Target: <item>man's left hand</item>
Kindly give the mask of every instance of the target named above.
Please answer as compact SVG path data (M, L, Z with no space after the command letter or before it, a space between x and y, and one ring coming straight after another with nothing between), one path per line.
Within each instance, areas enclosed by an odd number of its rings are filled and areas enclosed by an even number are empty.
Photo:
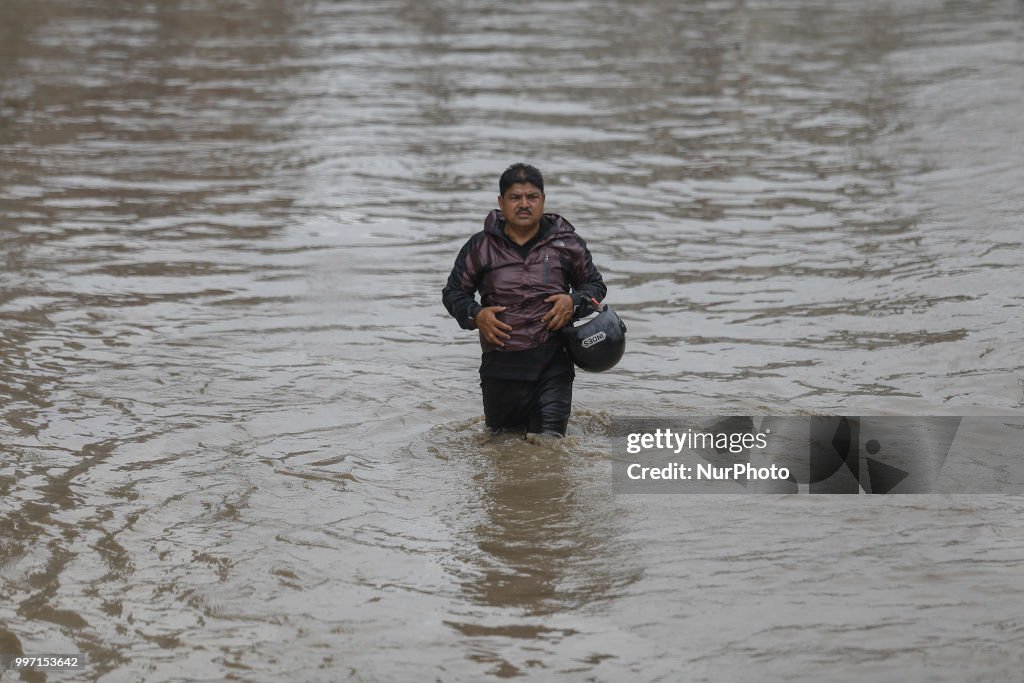
M547 323L547 329L554 331L559 329L568 323L571 319L574 307L573 300L571 296L567 294L557 294L547 297L544 301L552 304L551 310L542 317L542 322Z

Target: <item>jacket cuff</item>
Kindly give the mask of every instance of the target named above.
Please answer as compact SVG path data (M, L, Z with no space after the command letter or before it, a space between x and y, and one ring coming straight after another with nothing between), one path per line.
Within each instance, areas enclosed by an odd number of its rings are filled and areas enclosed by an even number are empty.
M482 310L482 306L474 301L469 308L466 324L466 329L472 330L477 329L475 318L478 313Z
M586 294L586 293L578 291L572 293L574 309L578 308L590 302L591 297Z

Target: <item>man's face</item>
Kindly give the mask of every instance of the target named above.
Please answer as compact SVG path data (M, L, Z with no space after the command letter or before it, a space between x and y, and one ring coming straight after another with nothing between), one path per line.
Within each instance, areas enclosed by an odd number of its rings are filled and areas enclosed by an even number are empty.
M499 207L504 215L509 227L520 230L528 231L539 225L544 209L544 197L543 192L531 183L515 183L507 189L505 193L498 198Z

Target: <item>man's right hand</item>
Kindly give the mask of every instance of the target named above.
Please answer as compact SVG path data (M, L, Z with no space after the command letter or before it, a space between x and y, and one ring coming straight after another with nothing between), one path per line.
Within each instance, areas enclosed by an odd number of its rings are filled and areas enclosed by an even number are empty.
M500 347L504 346L504 341L511 336L507 333L513 330L511 326L499 320L495 314L505 311L507 307L499 306L483 307L477 314L474 319L476 325L485 341L493 345Z

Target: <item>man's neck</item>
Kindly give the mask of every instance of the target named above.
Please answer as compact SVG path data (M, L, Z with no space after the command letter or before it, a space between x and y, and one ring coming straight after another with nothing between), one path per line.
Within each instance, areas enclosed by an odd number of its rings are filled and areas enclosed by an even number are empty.
M540 221L530 228L520 229L516 228L506 223L504 227L505 234L515 243L521 246L525 244L535 237L539 233L540 227Z

